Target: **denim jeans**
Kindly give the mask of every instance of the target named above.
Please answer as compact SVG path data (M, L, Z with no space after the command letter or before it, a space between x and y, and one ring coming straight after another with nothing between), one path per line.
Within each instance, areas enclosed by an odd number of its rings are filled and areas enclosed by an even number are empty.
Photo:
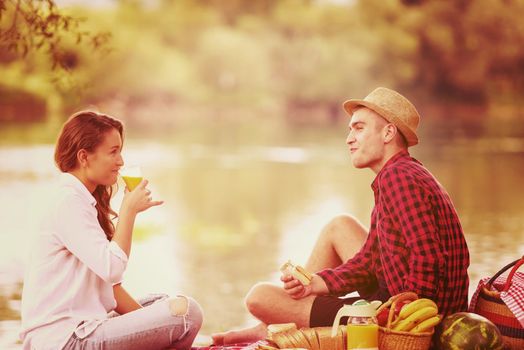
M123 315L114 315L109 318L85 338L81 338L74 333L62 350L100 350L104 349L117 350L152 350L169 348L183 350L190 349L193 341L202 325L202 310L196 301L191 298L187 298L188 304L187 312L183 315L173 314L170 305L171 299L164 295L157 295L147 300L138 300L143 308L134 311Z

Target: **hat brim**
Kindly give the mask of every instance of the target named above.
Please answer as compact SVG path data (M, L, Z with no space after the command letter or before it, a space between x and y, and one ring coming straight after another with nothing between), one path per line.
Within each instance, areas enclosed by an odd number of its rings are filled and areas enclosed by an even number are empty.
M356 99L352 99L344 102L343 106L345 111L350 116L352 116L354 111L357 107L365 107L371 109L382 117L389 122L394 124L397 128L402 134L406 140L408 147L416 145L419 142L418 137L402 120L398 118L392 113L382 108L376 104L368 101Z

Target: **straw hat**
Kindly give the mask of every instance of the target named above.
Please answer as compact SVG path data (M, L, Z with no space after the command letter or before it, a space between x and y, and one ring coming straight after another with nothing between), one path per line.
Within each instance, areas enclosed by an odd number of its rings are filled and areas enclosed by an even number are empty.
M405 138L407 142L408 147L418 144L417 128L420 120L420 116L413 104L403 96L395 91L382 87L378 87L362 100L356 99L352 99L344 102L343 106L347 113L351 116L356 108L360 106L366 107L377 113L389 122L395 125Z

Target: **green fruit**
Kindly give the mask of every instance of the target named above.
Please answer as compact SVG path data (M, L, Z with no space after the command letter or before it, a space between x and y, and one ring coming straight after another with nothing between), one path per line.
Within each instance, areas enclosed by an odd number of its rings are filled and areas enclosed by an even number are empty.
M444 319L437 328L435 338L436 349L445 350L500 350L504 349L504 345L502 336L498 328L489 320L484 317L477 314L465 312L460 312L448 316Z

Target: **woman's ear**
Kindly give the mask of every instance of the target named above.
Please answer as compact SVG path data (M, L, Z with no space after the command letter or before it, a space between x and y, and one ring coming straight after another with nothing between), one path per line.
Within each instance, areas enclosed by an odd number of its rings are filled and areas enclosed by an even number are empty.
M87 166L88 154L86 150L84 149L82 149L77 152L77 160L80 167L85 167Z
M394 139L398 132L398 130L396 126L394 124L390 123L386 125L383 130L384 141L385 143L389 143Z

